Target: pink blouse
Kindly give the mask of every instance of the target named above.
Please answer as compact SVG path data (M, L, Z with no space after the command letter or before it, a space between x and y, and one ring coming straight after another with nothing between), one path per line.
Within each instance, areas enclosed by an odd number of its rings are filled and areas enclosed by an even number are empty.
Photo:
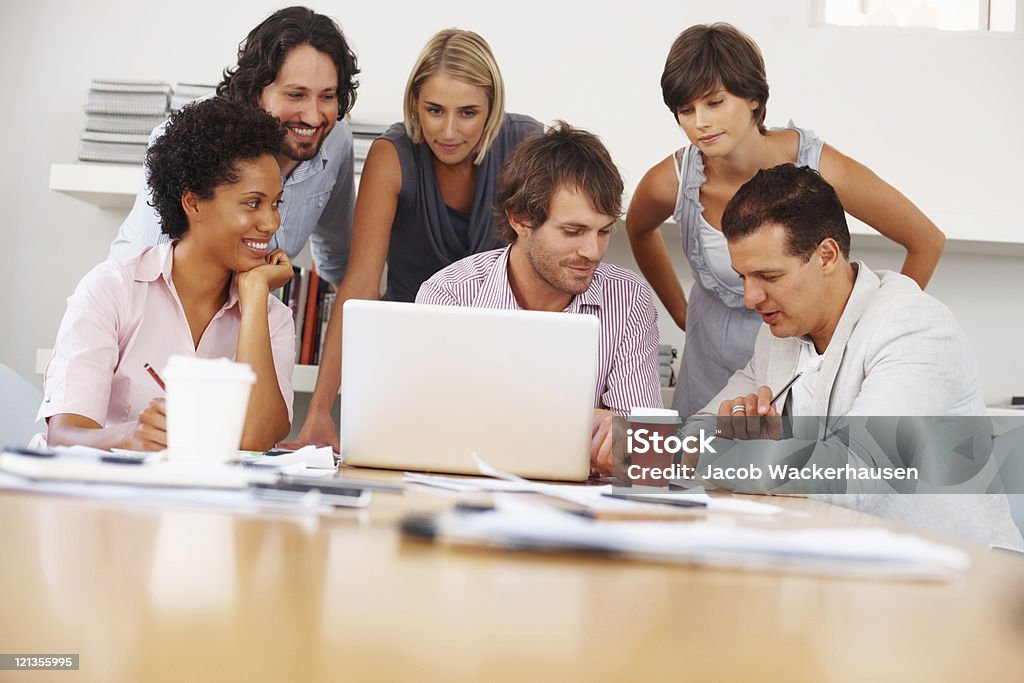
M227 302L215 315L195 348L185 314L172 281L173 245L164 244L145 250L131 260L102 262L82 279L69 301L44 378L44 397L37 419L64 413L83 415L104 426L135 421L152 399L165 394L143 367L148 362L159 374L172 354L208 358L235 358L241 318L237 289L233 282ZM273 357L279 386L291 420L293 396L292 378L295 350L294 325L290 309L272 295L269 300L269 324Z

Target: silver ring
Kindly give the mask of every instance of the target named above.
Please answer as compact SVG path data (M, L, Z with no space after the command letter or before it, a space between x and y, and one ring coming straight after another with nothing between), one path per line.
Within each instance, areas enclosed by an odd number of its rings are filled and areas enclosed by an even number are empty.
M745 413L745 406L741 405L736 405L732 407L731 412L734 415L741 412Z

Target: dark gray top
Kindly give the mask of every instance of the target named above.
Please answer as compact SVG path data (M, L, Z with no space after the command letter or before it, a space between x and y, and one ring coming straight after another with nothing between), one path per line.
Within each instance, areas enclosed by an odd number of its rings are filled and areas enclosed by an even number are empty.
M530 135L542 132L543 126L531 117L507 112L498 134L480 165L475 167L475 190L472 208L468 215L445 205L433 170L432 153L426 143L412 144L402 123L393 124L381 137L391 142L397 150L402 171L402 185L392 226L388 256L388 270L385 300L413 302L423 282L440 269L469 255L504 246L495 234L492 214L498 173L509 152L521 141Z

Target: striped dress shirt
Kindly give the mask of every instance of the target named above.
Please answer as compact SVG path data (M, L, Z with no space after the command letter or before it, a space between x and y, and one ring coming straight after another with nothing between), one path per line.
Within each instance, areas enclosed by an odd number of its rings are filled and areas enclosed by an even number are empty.
M595 315L600 321L599 357L594 406L608 409L619 415L628 415L631 407L662 407L657 357L659 337L656 314L649 286L631 271L609 264L602 263L597 266L590 288L570 300L565 313ZM512 310L521 309L510 286L507 270L510 246L469 256L443 269L424 282L416 296L416 303Z

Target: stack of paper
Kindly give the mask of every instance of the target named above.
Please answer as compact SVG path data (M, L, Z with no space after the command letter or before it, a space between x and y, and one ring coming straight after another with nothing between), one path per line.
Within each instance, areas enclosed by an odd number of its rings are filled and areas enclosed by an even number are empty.
M782 508L771 504L729 497L710 497L699 487L682 492L669 492L664 489L655 489L653 493L637 489L632 501L608 497L608 494L621 494L624 490L617 489L610 485L598 485L550 484L525 480L511 481L493 478L450 477L413 473L406 473L404 479L408 482L461 493L536 493L572 503L586 510L606 512L614 511L619 512L627 509L660 510L665 513L668 504L677 501L687 501L700 504L700 508L687 510L683 508L675 511L680 514L704 511L738 513L756 515L773 515L782 512Z
M334 457L329 447L320 449L310 446L295 452L271 456L262 455L246 456L237 461L225 463L211 462L167 461L162 453L113 452L79 446L42 451L0 452L0 489L20 490L41 493L105 499L131 503L226 508L241 511L275 510L320 514L330 513L338 503L333 499L307 490L332 486L332 482L322 478L335 473ZM367 498L342 502L355 506L366 505ZM347 479L340 488L365 488ZM302 482L299 491L292 485Z
M355 174L360 174L371 145L377 138L387 130L388 126L380 124L350 121L350 125L353 136L353 151L355 170Z
M148 454L120 452L116 453L81 446L56 448L54 457L41 457L9 452L0 453L0 471L36 480L92 482L144 485L221 488L244 488L253 483L273 482L281 475L312 477L332 475L336 469L331 449L308 446L294 452L271 456L261 454L244 456L233 462L168 461L162 452ZM110 463L112 454L121 456L122 463Z
M609 522L595 521L507 496L499 496L498 506L492 511L444 513L430 517L411 517L403 522L403 530L412 535L431 537L442 542L541 551L579 551L650 560L750 570L778 570L806 573L896 579L947 579L969 567L970 559L962 550L879 528L842 528L783 530L746 528L705 522Z

